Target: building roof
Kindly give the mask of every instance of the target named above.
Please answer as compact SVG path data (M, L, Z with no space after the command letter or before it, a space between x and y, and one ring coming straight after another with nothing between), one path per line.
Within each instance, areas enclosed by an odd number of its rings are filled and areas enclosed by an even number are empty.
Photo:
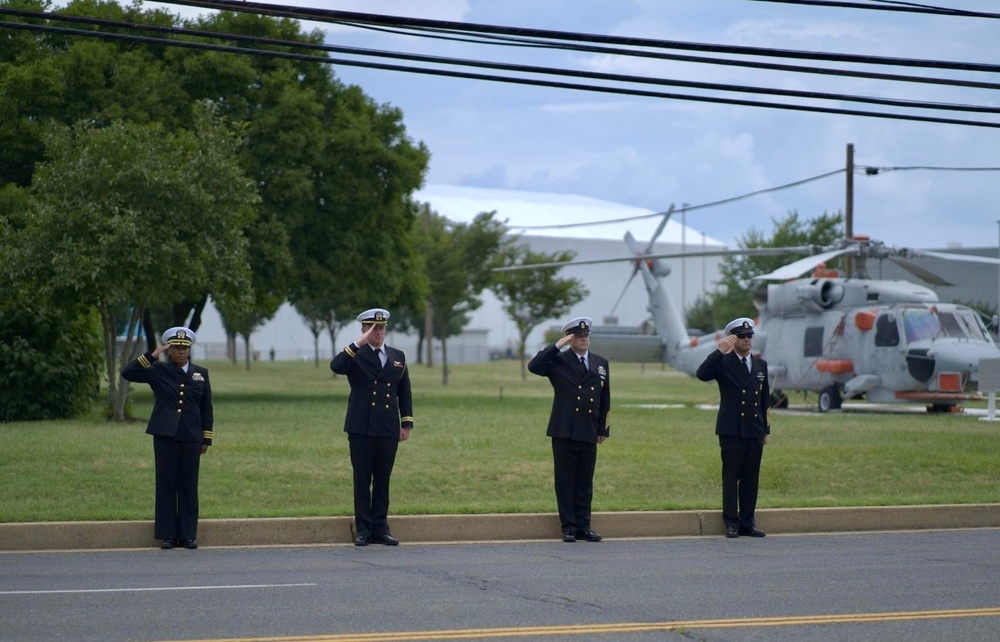
M512 233L525 235L610 240L621 240L629 230L638 241L649 241L662 219L654 210L573 194L538 192L432 184L416 192L413 197L419 201L429 203L432 209L442 216L457 222L470 222L478 213L495 211L498 220L505 221ZM725 247L725 243L681 224L681 213L676 210L656 242ZM603 223L593 225L551 228L546 226L573 224L579 223Z

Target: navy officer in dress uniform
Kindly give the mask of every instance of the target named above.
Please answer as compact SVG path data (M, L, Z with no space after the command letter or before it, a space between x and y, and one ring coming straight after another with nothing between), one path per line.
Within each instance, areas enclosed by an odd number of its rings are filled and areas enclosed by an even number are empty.
M208 370L190 362L190 349L196 338L195 333L186 327L173 327L162 334L162 345L132 361L123 368L121 375L125 380L149 384L155 397L146 432L153 436L155 467L155 514L154 537L163 541L160 548L169 549L179 546L190 549L197 548L199 458L208 451L213 439L213 406ZM165 350L168 356L166 362L158 359Z
M743 317L733 320L725 327L724 336L718 343L718 349L709 354L695 374L702 381L716 380L720 393L720 401L715 432L719 436L722 464L723 516L727 537L734 538L741 536L764 537L765 533L756 527L754 514L757 501L759 475L764 445L770 432L770 395L767 364L761 357L750 354L755 325L751 319Z
M390 479L399 443L408 439L414 423L410 380L404 352L385 345L386 326L391 314L383 308L373 308L358 315L357 319L361 324L362 335L334 357L330 365L332 371L347 376L351 388L344 429L348 436L353 475L355 522L355 546L364 546L374 542L396 547L400 543L390 532L387 517L390 499Z
M554 344L546 347L533 357L526 367L534 374L548 378L554 391L554 395L547 432L552 442L556 499L564 542L574 542L579 538L596 543L603 537L591 529L591 506L593 494L593 480L597 455L597 446L610 436L610 375L608 360L589 351L592 320L586 317L577 317L562 327L563 336ZM570 350L562 350L568 343Z

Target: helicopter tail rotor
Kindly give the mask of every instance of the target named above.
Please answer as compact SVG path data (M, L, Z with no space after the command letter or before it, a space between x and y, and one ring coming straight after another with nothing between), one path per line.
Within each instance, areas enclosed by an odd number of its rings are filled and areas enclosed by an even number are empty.
M624 239L630 251L637 257L633 262L633 268L629 277L618 298L612 308L610 314L613 315L628 288L644 262L651 273L659 277L664 277L670 274L670 267L654 259L646 258L638 258L652 254L656 240L665 228L674 210L675 205L671 204L653 234L645 249L641 249L631 232L626 232Z

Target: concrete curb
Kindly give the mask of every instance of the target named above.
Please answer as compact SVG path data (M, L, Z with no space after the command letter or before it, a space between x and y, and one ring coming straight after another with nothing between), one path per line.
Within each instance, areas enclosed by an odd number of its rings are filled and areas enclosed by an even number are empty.
M762 509L757 511L757 526L772 534L945 529L960 528L1000 528L1000 504L962 504L909 506L782 509ZM405 543L510 541L559 539L560 535L558 517L551 513L526 514L392 516L392 534ZM96 522L62 522L0 523L0 551L30 551L150 548L159 544L152 538L152 521ZM316 517L312 518L206 519L199 522L199 544L203 546L241 546L349 544L353 541L353 519L349 517ZM593 516L593 527L607 538L723 536L721 511L707 511L623 512L598 513Z

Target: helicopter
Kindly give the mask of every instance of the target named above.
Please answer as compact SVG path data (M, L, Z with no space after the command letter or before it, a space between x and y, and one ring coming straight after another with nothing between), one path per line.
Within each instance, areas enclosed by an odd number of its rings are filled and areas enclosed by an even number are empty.
M931 413L958 410L964 402L982 399L976 390L980 360L1000 358L1000 352L979 312L965 305L941 302L933 289L907 281L871 279L867 271L868 259L889 259L930 284L947 284L942 278L908 260L917 256L1000 265L999 259L922 250L897 249L863 236L854 236L829 247L761 248L710 252L712 256L805 253L810 255L755 279L765 283L752 298L758 314L752 352L767 361L773 407L787 407L787 391L817 392L817 409L822 412L841 408L844 399L863 398L876 404L923 403ZM681 311L670 298L662 281L672 270L662 259L696 256L700 253L652 254L653 240L644 249L629 232L624 239L632 255L633 270L629 282L639 273L648 295L651 320L636 328L593 325L590 346L612 362L663 362L692 376L723 335L720 331L692 337L685 327ZM849 257L854 270L847 276L826 268L826 262L840 256ZM1000 321L995 314L989 327L1000 327Z

